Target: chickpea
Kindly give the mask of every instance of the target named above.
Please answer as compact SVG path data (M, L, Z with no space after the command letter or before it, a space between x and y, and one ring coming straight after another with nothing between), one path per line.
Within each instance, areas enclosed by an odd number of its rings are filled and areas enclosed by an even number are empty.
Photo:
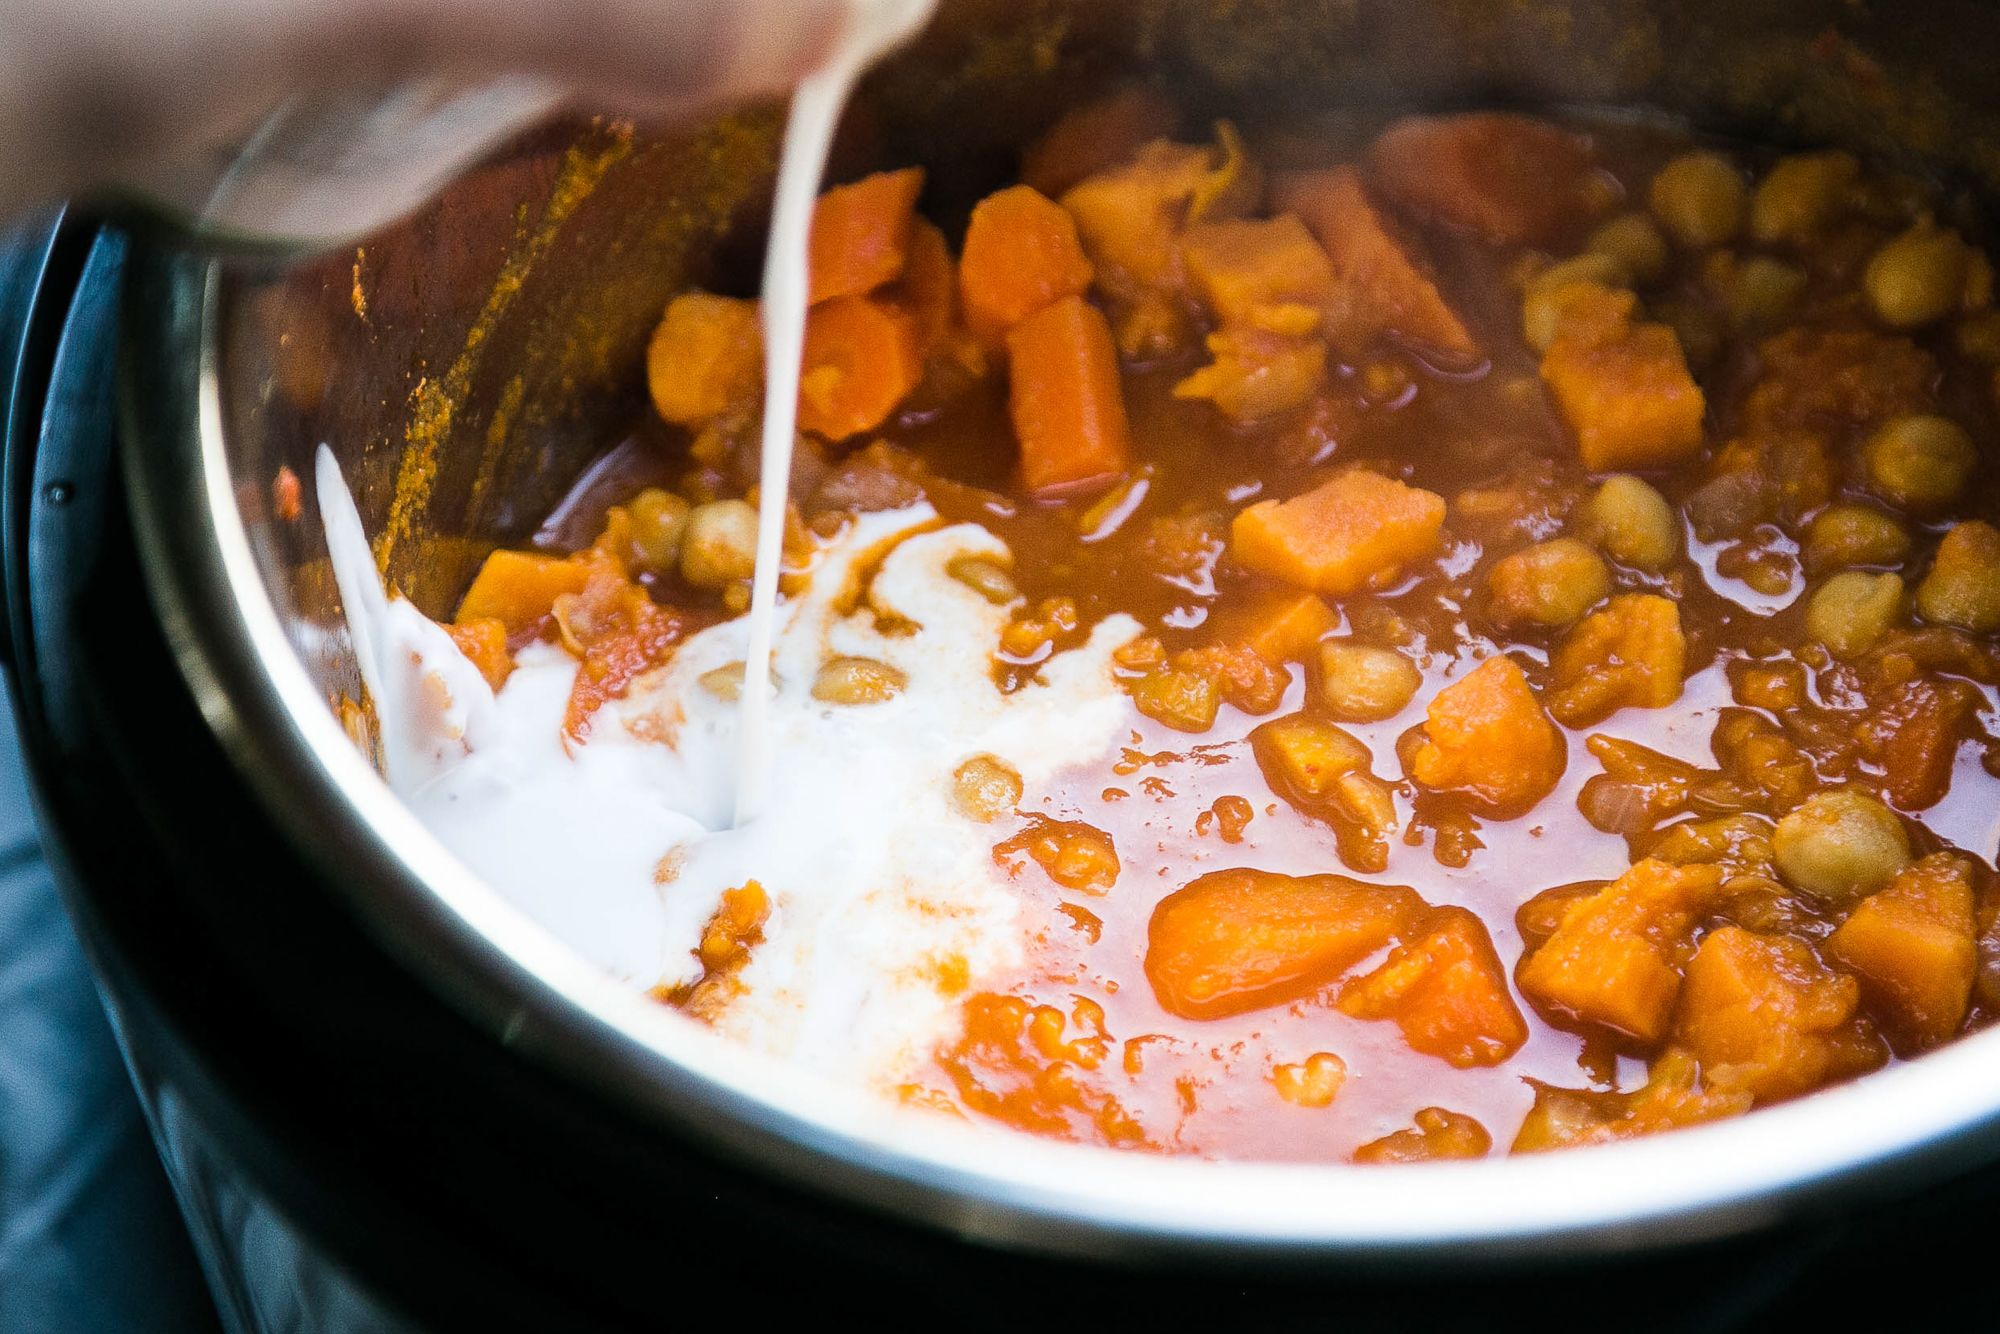
M1967 432L1951 419L1933 414L1896 418L1879 429L1864 445L1863 460L1871 491L1906 510L1931 510L1949 503L1963 491L1978 461L1977 451Z
M689 502L674 493L658 488L646 488L624 505L628 523L629 565L656 574L666 574L678 564L691 509Z
M1587 252L1553 265L1531 281L1523 292L1523 332L1526 340L1537 352L1545 352L1560 332L1572 294L1569 290L1583 284L1615 289L1630 285L1629 275L1620 262L1609 256Z
M1959 321L1955 330L1955 343L1959 352L1968 359L1988 365L2000 364L2000 311L1985 310L1968 314Z
M1778 822L1772 840L1776 867L1787 884L1837 905L1850 904L1884 886L1912 859L1908 838L1900 818L1880 801L1857 790L1844 788L1812 795Z
M955 807L968 818L988 823L1019 806L1024 789L1021 774L1003 761L989 754L980 754L965 761L954 771L953 798Z
M1727 282L1726 301L1731 320L1740 328L1767 328L1777 325L1789 314L1806 288L1807 276L1803 269L1768 257L1754 256L1735 264Z
M1956 233L1920 223L1877 249L1864 271L1863 286L1876 317L1895 329L1914 329L1937 321L1962 308L1969 271L1969 249Z
M1738 169L1725 157L1709 150L1685 153L1666 164L1655 177L1648 193L1651 211L1672 238L1689 248L1706 248L1725 244L1736 236L1743 224L1747 191Z
M1620 265L1633 281L1643 284L1658 280L1666 271L1670 257L1667 241L1653 220L1644 213L1633 212L1611 220L1594 231L1585 246L1588 252L1608 257Z
M740 498L709 502L695 507L689 515L683 537L680 564L685 581L696 588L719 588L754 575L758 525L757 510Z
M1940 544L1931 569L1917 588L1916 608L1926 620L1979 633L2000 631L2000 530L1983 521L1965 521L1953 525Z
M1317 696L1333 717L1342 722L1372 722L1390 718L1407 706L1421 682L1421 673L1407 657L1395 650L1349 640L1326 640L1317 646Z
M1489 573L1488 585L1495 616L1503 624L1531 623L1553 627L1571 625L1611 591L1610 571L1595 550L1572 538L1557 538L1530 546L1501 559Z
M1899 563L1910 553L1911 537L1897 519L1867 505L1843 503L1830 506L1813 519L1804 536L1803 555L1806 568L1814 573L1860 565L1886 565Z
M994 606L1005 606L1021 596L1008 570L994 559L986 556L961 555L951 559L945 567L948 575L978 593Z
M1750 228L1753 238L1764 244L1808 239L1840 214L1860 176L1860 163L1851 153L1834 151L1789 155L1775 164L1755 191L1750 207Z
M1889 629L1900 612L1905 589L1901 577L1893 573L1874 574L1849 569L1831 576L1812 596L1807 606L1805 622L1808 634L1838 658L1855 658L1871 649Z
M1682 529L1672 506L1655 488L1635 476L1619 475L1608 478L1585 502L1576 519L1578 535L1623 565L1656 573L1666 568L1679 555Z
M811 691L813 698L824 703L840 705L860 705L884 702L900 693L907 686L908 676L899 669L874 659L837 655L824 663L815 678Z

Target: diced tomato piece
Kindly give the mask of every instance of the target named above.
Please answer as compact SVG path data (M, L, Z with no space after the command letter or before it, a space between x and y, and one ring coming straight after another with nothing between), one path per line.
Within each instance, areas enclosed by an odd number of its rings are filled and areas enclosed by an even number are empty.
M1707 935L1686 969L1675 1027L1675 1036L1701 1063L1705 1083L1716 1090L1748 1092L1760 1103L1786 1098L1877 1066L1887 1058L1880 1039L1856 1020L1861 992L1854 978L1826 968L1807 943L1789 936L1761 934L1726 925Z
M1374 885L1335 875L1296 877L1249 869L1232 869L1206 874L1162 900L1152 915L1145 966L1160 1004L1174 1014L1193 1019L1220 1018L1308 996L1415 925L1426 906L1413 889Z
M1372 472L1355 470L1341 473L1311 491L1285 501L1263 500L1238 513L1231 527L1231 553L1244 567L1323 594L1351 594L1436 550L1446 508L1442 497Z
M810 309L806 323L798 412L799 427L832 440L842 440L880 426L922 379L923 363L917 319L900 303L862 296L838 296Z
M972 211L959 264L959 290L968 329L978 338L995 343L1023 319L1064 298L1083 295L1090 286L1094 272L1080 245L1074 220L1061 206L1026 185L1015 185L983 199Z
M672 424L693 427L755 404L763 382L763 353L758 305L752 301L692 292L673 298L648 344L647 377L652 400L661 417Z
M1427 711L1423 741L1410 760L1410 775L1431 790L1457 792L1480 812L1505 819L1525 812L1552 790L1566 768L1567 752L1563 738L1542 708L1520 667L1504 655L1490 658L1434 697Z
M1105 318L1080 297L1068 296L1018 323L1008 335L1011 416L1021 451L1021 470L1028 490L1041 493L1110 477L1126 469L1129 457L1129 426L1123 399L1118 359Z
M1395 948L1379 968L1342 986L1337 1008L1359 1019L1394 1019L1411 1048L1460 1068L1497 1065L1520 1048L1527 1038L1526 1024L1508 989L1505 973L1485 928L1475 915L1461 907L1438 908L1419 938Z
M1905 1050L1920 1052L1954 1036L1965 1018L1979 964L1971 867L1963 856L1937 852L1905 868L1888 886L1861 901L1825 944L1828 958L1859 975L1865 996L1883 1019L1891 1037Z
M1456 360L1469 361L1479 355L1470 333L1442 296L1415 241L1401 237L1368 196L1357 171L1344 167L1282 174L1273 180L1273 207L1298 215L1323 247L1334 273L1334 291L1326 317L1326 333L1345 355L1358 357L1379 334L1390 332Z
M817 202L812 223L809 258L809 305L841 297L863 295L900 277L905 267L917 199L925 179L921 167L874 174L824 192Z
M1595 211L1591 186L1595 168L1590 141L1543 120L1517 114L1487 112L1454 115L1409 117L1388 127L1372 146L1367 163L1372 181L1398 206L1421 218L1501 245L1546 244Z
M1680 966L1698 916L1717 897L1724 878L1720 867L1702 864L1679 866L1648 858L1637 863L1613 883L1568 905L1554 934L1522 959L1515 977L1522 993L1543 1010L1567 1022L1593 1026L1647 1046L1664 1038L1682 982Z

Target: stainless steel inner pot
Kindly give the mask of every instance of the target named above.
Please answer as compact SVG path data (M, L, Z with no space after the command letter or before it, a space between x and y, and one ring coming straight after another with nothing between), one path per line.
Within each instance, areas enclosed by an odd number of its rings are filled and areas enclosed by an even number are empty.
M1750 1118L1618 1146L1528 1158L1378 1170L1173 1160L1071 1147L902 1113L747 1052L600 976L474 879L392 797L329 704L359 691L310 493L312 451L325 440L343 461L388 578L432 614L446 614L488 548L525 538L579 473L635 417L643 343L669 294L692 282L730 281L758 245L780 112L764 107L657 138L590 121L553 125L512 145L422 215L339 255L252 271L152 248L133 260L121 387L132 511L177 657L211 724L304 855L339 878L363 920L492 1036L680 1134L710 1140L768 1172L988 1242L1120 1259L1202 1254L1447 1256L1629 1248L1750 1228L1835 1190L1897 1189L2000 1150L2000 1030ZM896 161L923 162L946 211L1006 176L1012 151L1068 104L1126 72L1155 77L1195 113L1321 118L1330 130L1400 108L1485 104L1628 104L1779 142L1831 142L1925 163L1988 195L2000 181L2000 10L1968 0L1862 8L1840 0L1293 0L957 0L923 39L870 80L852 129ZM273 481L284 467L308 484L303 517L282 519Z

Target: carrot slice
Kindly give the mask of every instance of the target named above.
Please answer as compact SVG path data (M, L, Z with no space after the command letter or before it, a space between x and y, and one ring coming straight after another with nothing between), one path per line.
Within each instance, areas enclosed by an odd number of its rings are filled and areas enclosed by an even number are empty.
M1089 289L1094 270L1082 250L1074 220L1060 205L1026 185L1017 185L990 195L973 209L959 263L959 290L967 328L983 341L996 342L1017 323L1062 298L1080 295Z
M817 201L811 230L809 303L815 305L835 298L864 294L899 277L906 265L916 199L925 180L922 168L910 168L875 174L825 192Z
M1336 597L1353 593L1402 565L1434 551L1445 514L1445 501L1438 495L1371 472L1357 470L1340 474L1312 491L1285 501L1263 500L1239 513L1232 524L1231 552L1245 568Z
M650 341L647 354L647 378L652 400L661 417L672 424L693 427L755 402L763 381L762 346L757 302L690 291L671 300Z
M1071 109L1025 152L1022 162L1021 180L1052 199L1092 174L1126 161L1148 142L1172 135L1179 113L1160 93L1141 87L1127 87Z
M1129 452L1129 427L1122 395L1117 357L1105 317L1079 297L1070 295L1016 325L1007 338L1011 377L1010 410L1021 453L1021 469L1028 489L1039 493L1107 477L1126 469Z
M838 441L879 426L921 380L923 365L917 319L902 304L861 296L840 296L812 308L806 323L799 403L799 424L803 430Z
M1145 968L1161 1005L1173 1014L1198 1019L1225 1017L1307 996L1410 929L1426 910L1423 900L1408 887L1375 885L1331 874L1296 877L1252 869L1231 869L1205 874L1161 901L1151 918Z

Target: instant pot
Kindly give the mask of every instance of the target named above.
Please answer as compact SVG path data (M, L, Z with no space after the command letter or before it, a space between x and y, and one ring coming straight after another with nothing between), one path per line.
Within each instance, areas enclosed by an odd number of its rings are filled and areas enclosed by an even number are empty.
M765 107L654 137L598 120L559 121L520 136L414 218L331 255L219 260L163 232L61 216L33 226L0 269L6 646L47 840L225 1323L239 1330L650 1329L700 1319L843 1318L1015 1329L1028 1320L1398 1322L1478 1329L1566 1314L1642 1328L1718 1328L1784 1311L1840 1321L1863 1272L1925 1311L1976 1297L2000 1154L2000 1031L1753 1117L1631 1144L1520 1159L1382 1169L1189 1162L1076 1148L916 1118L770 1063L603 979L477 882L394 799L369 766L360 693L309 488L291 503L322 441L339 455L390 581L431 614L446 614L488 549L527 540L584 469L647 447L624 439L642 395L642 346L668 296L691 283L738 288L754 273L781 116ZM1127 76L1154 79L1193 115L1281 116L1328 133L1407 105L1633 106L1780 143L1839 143L1935 168L1980 194L2000 188L2000 9L1971 2L1866 9L1843 0L1563 3L1534 0L965 0L870 80L844 137L851 154L925 164L944 220L1013 171L1014 151L1065 107Z

